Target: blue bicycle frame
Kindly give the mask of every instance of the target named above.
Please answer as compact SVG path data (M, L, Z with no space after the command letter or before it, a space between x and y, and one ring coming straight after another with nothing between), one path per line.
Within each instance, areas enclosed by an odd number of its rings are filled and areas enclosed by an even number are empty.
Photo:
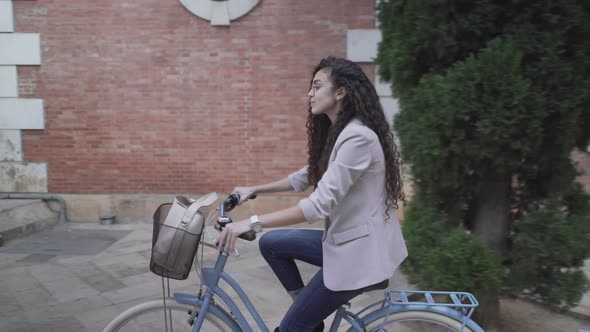
M383 325L387 322L387 317L392 314L404 311L428 311L442 314L453 318L462 323L460 331L466 326L477 332L484 332L470 317L478 303L473 295L463 292L400 291L393 290L386 290L384 299L368 306L355 314L347 311L344 305L338 309L333 322L330 328L330 332L336 332L343 318L352 326L349 331L363 332L366 322L372 322L384 316ZM253 331L236 304L230 297L219 285L219 280L225 280L238 295L254 319L261 332L270 332L252 303L239 284L223 271L229 255L226 251L220 252L214 267L202 267L202 281L207 287L202 299L193 295L181 293L174 293L173 297L177 302L194 306L200 308L192 330L194 332L199 331L209 310L214 314L222 319L235 330L249 332ZM231 218L226 217L225 212L229 211L235 207L239 201L239 197L233 194L220 205L220 216L217 223L222 227L227 223L231 222ZM234 317L213 302L213 295L218 295L229 308ZM442 296L449 296L452 301L450 303L444 302L436 302L432 294ZM411 294L419 294L425 297L425 301L410 301L407 296ZM381 307L365 314L361 319L361 314L379 305ZM216 246L202 242L202 244L217 249Z
M484 332L470 317L478 303L474 296L465 292L410 291L400 290L386 290L384 299L367 306L356 314L345 309L346 305L339 308L331 325L329 332L336 332L343 318L351 325L350 331L364 331L365 324L383 317L383 324L387 323L387 317L394 313L410 311L425 311L442 314L453 318L462 323L464 327L468 327L475 332ZM190 294L180 293L174 293L173 297L177 302L200 307L197 318L193 327L193 332L199 331L209 310L221 318L236 331L254 332L236 304L230 297L219 285L219 280L225 280L238 295L254 319L260 331L269 332L269 328L265 324L249 298L240 286L233 278L223 271L229 255L225 252L221 252L214 267L206 267L202 269L202 279L207 288L202 299ZM234 317L218 306L212 303L213 295L218 295L229 308ZM434 295L447 296L451 299L450 303L436 301ZM425 301L409 300L409 295L420 295L424 297ZM371 308L376 308L369 312Z

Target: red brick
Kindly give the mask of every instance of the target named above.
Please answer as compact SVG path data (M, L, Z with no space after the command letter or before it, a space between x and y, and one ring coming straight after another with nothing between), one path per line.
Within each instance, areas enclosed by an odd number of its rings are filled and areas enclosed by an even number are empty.
M14 1L15 31L41 33L42 66L18 66L19 92L22 97L44 99L46 130L23 132L24 159L29 162L48 162L49 192L84 194L95 193L159 193L229 191L238 185L251 185L281 178L306 163L306 94L313 67L326 55L346 56L346 34L348 29L371 29L375 27L374 0L337 0L305 1L265 0L247 15L231 23L231 27L215 27L188 12L177 0L165 1L91 0L69 1L38 0L34 1ZM363 65L369 77L373 77L373 65Z

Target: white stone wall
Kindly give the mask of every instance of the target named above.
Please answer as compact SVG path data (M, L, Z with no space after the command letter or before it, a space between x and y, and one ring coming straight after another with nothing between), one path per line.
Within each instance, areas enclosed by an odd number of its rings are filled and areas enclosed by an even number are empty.
M0 32L14 32L13 15L13 10L12 1L0 0Z
M0 0L0 192L47 192L47 163L25 163L26 156L23 156L21 137L21 130L26 129L44 130L44 117L43 100L19 98L18 93L18 82L17 65L41 65L40 35L33 33L14 33L14 17L12 1Z
M10 65L2 65L0 68L0 95L2 98L7 97L17 97L18 95L17 67Z
M359 29L355 30L349 30L347 34L347 58L353 62L364 63L372 63L376 57L378 45L382 39L380 30L376 29ZM393 126L393 120L395 115L399 110L398 100L392 96L391 85L389 82L383 82L378 74L378 70L376 66L375 71L375 87L386 117L390 125Z
M230 21L235 20L245 15L253 9L258 4L260 0L229 0L225 1L205 0L179 0L186 9L195 15L203 19L210 21L211 25L218 26L226 26L230 25Z
M3 142L0 145L0 163L3 162L13 161L20 162L22 161L22 150L20 130L0 130L0 142Z
M373 62L377 55L377 48L382 39L380 30L376 29L355 29L353 30L348 30L347 35L347 58L354 62Z

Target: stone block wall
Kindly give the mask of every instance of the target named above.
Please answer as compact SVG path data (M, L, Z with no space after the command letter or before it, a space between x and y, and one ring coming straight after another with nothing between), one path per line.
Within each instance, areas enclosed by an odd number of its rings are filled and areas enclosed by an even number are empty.
M22 31L15 29L14 18L13 1L0 0L0 192L46 192L48 187L47 182L47 166L44 160L30 162L23 158L22 134L24 130L44 130L44 114L43 99L38 96L22 96L19 92L19 81L18 68L24 66L39 68L41 61L40 34L35 31Z

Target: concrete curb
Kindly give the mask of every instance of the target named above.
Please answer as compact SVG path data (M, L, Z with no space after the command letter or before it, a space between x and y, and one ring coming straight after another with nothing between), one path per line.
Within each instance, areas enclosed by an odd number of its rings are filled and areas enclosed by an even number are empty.
M8 241L23 237L58 224L58 217L59 213L53 211L48 207L46 203L41 200L15 200L13 201L0 201L0 246L3 241Z

